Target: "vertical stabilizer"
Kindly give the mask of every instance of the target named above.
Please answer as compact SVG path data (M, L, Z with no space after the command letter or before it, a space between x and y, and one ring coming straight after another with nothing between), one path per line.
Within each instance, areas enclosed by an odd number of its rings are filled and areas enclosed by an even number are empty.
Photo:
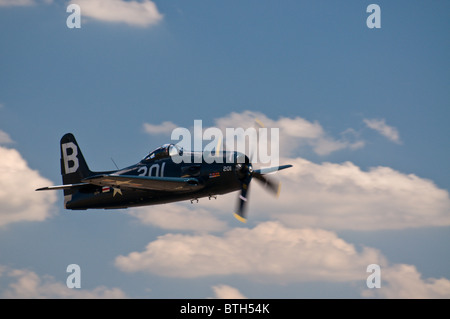
M60 143L61 151L61 172L63 184L73 184L80 183L82 179L94 175L89 169L84 157L78 144L75 138L72 133L66 133L61 139ZM66 189L65 192L66 195Z

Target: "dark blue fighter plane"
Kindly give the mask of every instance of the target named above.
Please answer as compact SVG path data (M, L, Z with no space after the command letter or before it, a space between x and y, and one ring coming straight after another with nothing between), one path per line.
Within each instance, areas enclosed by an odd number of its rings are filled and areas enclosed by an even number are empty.
M76 210L95 209L109 209L161 204L185 200L197 201L203 197L215 198L219 195L240 190L235 217L242 222L246 222L246 210L247 194L251 180L255 178L271 193L278 195L280 187L279 182L271 180L266 174L288 168L293 165L286 165L254 170L248 156L238 152L184 152L179 146L172 144L167 144L157 148L136 164L116 171L99 171L95 172L90 170L83 156L80 148L73 134L69 133L63 136L60 141L61 153L61 170L63 185L44 187L36 191L63 189L64 193L64 205L66 209Z

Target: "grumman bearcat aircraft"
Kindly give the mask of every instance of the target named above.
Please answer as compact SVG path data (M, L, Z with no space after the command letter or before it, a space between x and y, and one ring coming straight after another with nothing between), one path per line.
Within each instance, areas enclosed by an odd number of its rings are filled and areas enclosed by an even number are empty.
M73 134L69 133L63 136L60 141L61 153L61 170L63 185L40 188L36 191L62 189L64 193L64 208L74 210L123 208L168 203L185 200L197 201L203 197L214 198L218 195L240 190L239 198L235 217L242 222L246 221L245 205L247 201L247 192L251 181L254 176L266 189L275 194L279 193L279 183L268 178L265 174L291 167L293 165L286 165L254 170L247 156L238 152L218 152L214 153L200 152L184 152L179 146L172 144L166 144L156 149L135 165L114 171L108 171L94 172L89 169ZM189 161L180 161L180 157L189 158ZM219 161L217 157L222 157Z

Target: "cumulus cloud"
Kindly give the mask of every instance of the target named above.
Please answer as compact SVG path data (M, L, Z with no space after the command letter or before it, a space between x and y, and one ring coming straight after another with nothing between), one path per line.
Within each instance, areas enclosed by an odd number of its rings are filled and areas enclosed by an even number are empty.
M247 299L239 290L233 287L226 285L217 285L212 287L215 296L212 298L217 299Z
M258 281L283 283L298 281L326 281L339 282L357 280L364 280L366 266L373 263L385 264L384 258L377 250L370 248L363 248L359 251L352 245L339 238L335 233L329 231L317 229L295 229L286 227L277 222L264 222L252 229L238 228L228 231L221 237L208 234L196 235L167 234L148 244L145 250L141 252L133 252L126 256L118 256L115 261L116 266L120 269L127 272L147 272L163 276L186 278L220 275L241 275Z
M144 131L149 134L170 134L176 127L177 129L177 125L172 122L168 121L166 121L162 123L158 125L157 125L146 123L143 124Z
M413 265L397 264L381 270L381 288L377 289L363 290L362 296L367 297L390 298L398 298L405 299L418 298L423 299L427 298L434 299L442 298L446 299L450 298L450 280L443 278L431 278L423 279L421 275Z
M66 298L83 299L94 299L103 298L107 299L118 298L126 298L126 294L119 288L112 288L110 289L104 286L97 287L91 290L87 290L82 288L78 289L77 288L71 289L67 287L65 281L64 283L57 281L50 275L40 276L32 271L24 269L9 269L3 266L3 271L0 272L0 276L13 281L3 290L1 297L3 298L22 299L20 298L31 299L41 298L44 299Z
M224 231L227 227L226 223L215 217L211 211L197 206L188 208L185 204L174 203L172 204L135 208L130 211L131 215L137 218L144 224L156 226L163 229L178 230L183 230L199 232L209 232Z
M443 278L423 278L414 266L403 264L390 265L386 259L378 250L368 247L356 249L354 245L343 240L333 232L321 229L307 228L297 229L284 226L278 222L264 222L252 229L238 228L225 232L222 237L206 234L192 235L166 234L149 243L143 252L131 252L126 256L118 256L115 261L116 267L126 272L144 272L163 276L179 278L197 278L211 276L241 276L260 283L275 283L280 285L297 282L324 282L359 283L361 296L371 298L448 298L450 294L450 280ZM367 265L378 264L381 268L381 288L370 289L365 285L370 274L366 272ZM212 287L216 298L246 298L238 289L225 285L217 285Z
M22 221L42 221L51 216L53 206L57 199L57 194L53 192L47 192L43 193L35 192L36 188L52 184L52 182L40 175L36 170L32 170L17 150L0 147L0 201L1 205L0 210L0 227L12 223Z
M339 150L347 149L354 150L364 147L365 143L354 130L350 128L343 131L338 139L329 135L317 121L311 122L300 117L291 118L281 117L277 120L272 120L262 113L249 111L245 111L241 113L233 112L226 116L215 120L215 127L221 130L223 141L227 150L236 150L237 145L241 142L247 146L250 144L248 134L252 130L257 132L261 129L267 129L268 139L260 137L258 143L254 143L244 152L258 155L257 147L261 145L267 148L269 156L271 148L274 142L274 148L278 146L280 154L287 156L293 155L302 147L310 147L317 155L327 155ZM143 126L145 131L150 134L169 134L178 126L174 123L167 121L158 125L145 123ZM231 129L231 136L234 136L237 141L227 139L227 129ZM279 139L274 138L271 134L273 129L278 129L279 135ZM202 125L203 131L199 134L204 134L208 127ZM198 134L190 128L191 136ZM265 127L260 127L255 123L261 123ZM258 161L258 157L254 157L252 161ZM208 142L206 135L204 144ZM247 139L246 143L243 139Z
M370 128L376 131L391 141L395 143L400 144L401 142L398 130L394 127L390 126L386 124L385 119L363 119L364 123Z
M390 229L398 229L435 226L450 226L450 200L448 191L437 187L432 181L410 174L405 174L388 167L375 167L365 171L351 162L346 162L341 164L327 163L317 164L301 158L285 159L280 162L294 165L287 170L277 173L282 182L280 198L276 200L267 196L262 188L252 186L250 204L251 216L269 216L274 219L280 220L286 224L298 227L318 227L332 229L371 230ZM251 198L259 199L251 202Z
M300 117L291 118L281 117L277 120L272 120L261 112L245 111L241 113L233 112L226 116L216 119L214 128L218 128L221 133L221 137L205 135L207 128L202 122L202 132L194 132L194 127L188 128L192 138L202 137L204 148L214 138L216 142L221 138L221 149L240 151L250 155L253 163L267 164L267 160L262 160L261 154L266 157L281 154L288 156L296 155L303 147L311 148L317 155L328 155L337 151L346 149L355 150L365 146L365 142L354 129L349 128L340 133L339 138L335 138L328 134L317 121L311 122ZM169 134L178 126L174 123L167 121L160 124L143 123L143 129L150 134ZM193 145L183 145L187 149L193 149ZM267 138L263 135L262 131L267 132ZM193 142L188 140L182 140L186 143ZM270 165L278 165L273 163L272 158ZM226 138L229 133L231 138Z
M125 23L132 26L143 27L147 27L158 24L163 19L163 15L158 10L154 2L148 0L138 1L110 0L72 0L70 3L76 4L80 6L82 16L102 21Z
M279 144L280 154L287 156L293 155L298 148L304 146L310 146L317 155L327 155L333 152L344 149L356 149L364 146L364 142L355 135L348 134L348 129L342 133L347 133L342 135L340 139L336 139L329 135L317 121L311 122L300 117L291 118L281 117L277 120L272 120L262 113L249 111L245 111L241 113L232 113L215 121L217 126L225 132L226 128L235 128L240 127L244 129L254 126L256 119L266 127L270 135L270 128L279 128ZM269 144L268 149L271 149Z

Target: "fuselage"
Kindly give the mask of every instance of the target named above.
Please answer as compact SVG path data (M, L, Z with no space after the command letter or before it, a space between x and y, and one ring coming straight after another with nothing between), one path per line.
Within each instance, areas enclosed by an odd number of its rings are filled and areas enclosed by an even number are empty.
M199 152L186 152L181 155L162 156L157 154L153 156L149 155L138 163L120 170L107 172L116 175L160 177L191 177L198 181L199 186L194 189L175 192L166 191L144 190L125 186L113 187L104 187L93 185L81 186L78 191L71 194L65 195L65 208L79 210L92 208L101 209L121 208L160 204L188 200L192 200L224 194L239 190L241 186L241 181L236 171L237 162L246 156L237 152L224 152L208 154Z

